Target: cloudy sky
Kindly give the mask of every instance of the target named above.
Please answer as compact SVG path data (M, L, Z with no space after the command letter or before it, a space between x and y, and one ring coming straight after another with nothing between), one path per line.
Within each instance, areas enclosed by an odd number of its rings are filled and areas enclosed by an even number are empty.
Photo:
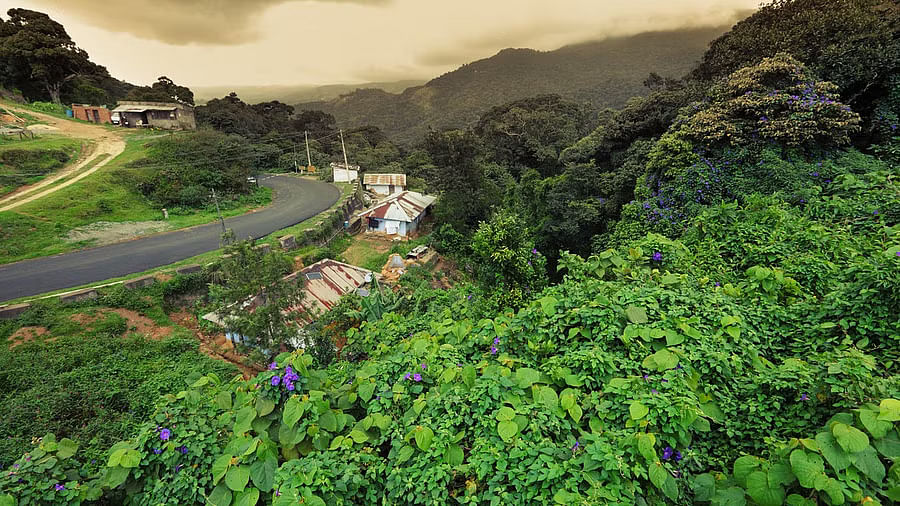
M95 0L0 0L0 13L18 7L44 11L63 24L76 42L114 75L137 84L148 84L162 74L188 86L325 84L431 78L473 60L490 56L507 47L526 47L548 50L570 43L654 30L727 24L759 5L759 0Z

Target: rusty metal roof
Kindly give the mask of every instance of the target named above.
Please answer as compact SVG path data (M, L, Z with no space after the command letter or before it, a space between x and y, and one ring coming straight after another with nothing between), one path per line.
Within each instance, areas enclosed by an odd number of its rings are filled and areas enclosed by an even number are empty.
M436 197L409 191L404 191L390 196L377 204L373 207L358 214L361 218L375 218L392 220L406 222L411 222L424 213L424 211L436 201Z
M366 185L383 185L406 186L406 174L367 174L364 175L363 182Z
M373 273L365 269L330 259L324 259L298 271L305 276L304 298L301 304L305 310L311 313L309 320L314 319L314 315L326 311L336 305L342 296L354 292L362 286L372 279Z

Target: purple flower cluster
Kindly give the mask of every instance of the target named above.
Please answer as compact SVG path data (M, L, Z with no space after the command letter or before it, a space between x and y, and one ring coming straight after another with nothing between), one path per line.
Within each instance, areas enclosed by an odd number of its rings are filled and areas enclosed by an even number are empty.
M657 262L661 262L663 258L662 255L662 253L658 251L657 251L653 253L652 257L653 261Z
M63 484L57 483L55 486L55 490L57 491L61 491L65 490L65 486Z
M420 373L410 373L408 372L404 375L403 380L408 380L412 379L416 382L421 382L423 378Z
M663 452L663 459L668 461L674 457L675 461L678 462L682 459L682 455L679 451L675 450L667 445Z
M496 355L498 353L499 349L498 347L500 343L500 339L495 337L492 345L490 351L492 355Z
M300 379L298 375L294 371L291 366L286 366L284 376L273 376L270 381L271 385L276 387L281 385L288 391L294 391L295 387L294 382Z
M169 440L171 436L171 431L168 429L164 428L160 430L159 437L162 441L167 441Z

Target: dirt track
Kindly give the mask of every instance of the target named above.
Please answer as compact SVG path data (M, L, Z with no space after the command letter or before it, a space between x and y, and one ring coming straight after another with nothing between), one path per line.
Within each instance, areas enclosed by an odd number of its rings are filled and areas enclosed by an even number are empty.
M125 143L120 134L97 125L64 120L48 115L12 106L3 106L10 111L26 113L47 123L51 128L31 128L36 132L46 132L45 135L60 135L90 141L75 163L33 185L24 186L12 193L0 198L0 212L11 210L21 205L43 197L68 186L88 176L98 170L124 151ZM62 183L49 187L62 178L70 178ZM94 160L98 160L93 166L85 170Z

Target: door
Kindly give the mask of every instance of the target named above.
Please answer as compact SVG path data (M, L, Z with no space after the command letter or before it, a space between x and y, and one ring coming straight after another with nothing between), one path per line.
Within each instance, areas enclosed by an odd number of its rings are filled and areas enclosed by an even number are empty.
M93 122L98 123L100 123L99 111L95 109L93 111Z

